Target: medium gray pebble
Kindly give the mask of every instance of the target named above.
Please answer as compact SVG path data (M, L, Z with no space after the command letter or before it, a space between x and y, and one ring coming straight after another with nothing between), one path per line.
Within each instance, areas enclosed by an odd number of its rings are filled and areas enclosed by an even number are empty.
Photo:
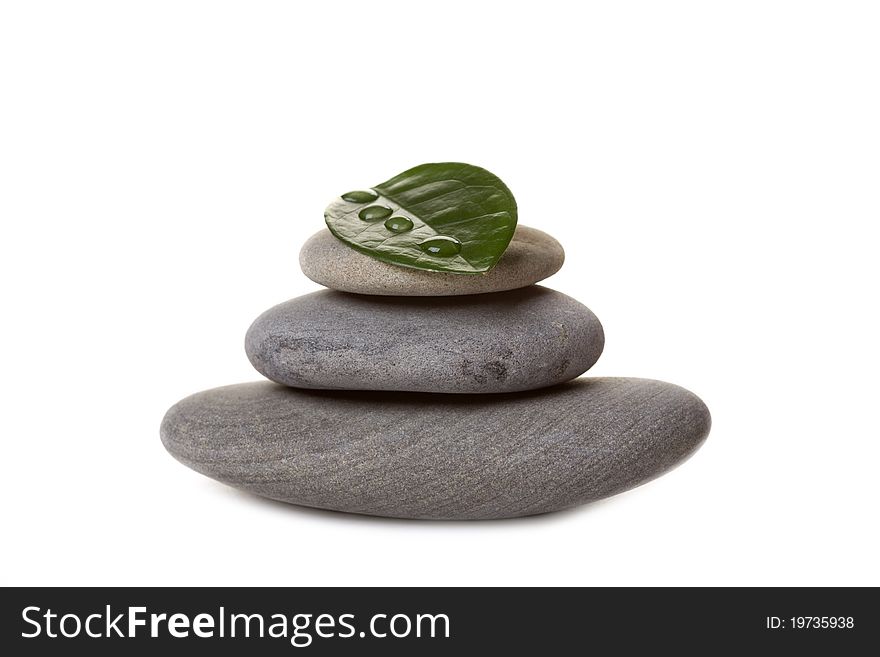
M391 390L455 393L491 393L520 391L554 385L579 376L598 360L605 342L600 322L589 309L566 295L537 285L507 292L453 297L372 297L324 290L296 298L264 312L251 326L245 340L247 356L258 371L271 380L294 387L328 389Z

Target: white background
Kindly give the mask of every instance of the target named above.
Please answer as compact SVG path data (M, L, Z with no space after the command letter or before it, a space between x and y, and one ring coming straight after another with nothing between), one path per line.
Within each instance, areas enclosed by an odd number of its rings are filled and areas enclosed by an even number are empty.
M0 214L2 222L2 567L2 584L401 585L878 585L878 258L880 206L880 9L870 2L378 2L8 2L0 10ZM264 308L317 288L298 271L300 243L323 226L322 209L343 190L373 185L417 163L446 160L476 163L498 174L516 194L522 223L553 233L569 251L566 266L546 284L589 304L605 325L608 345L592 374L652 377L676 382L701 395L713 412L714 428L704 448L679 469L641 488L579 510L515 521L462 523L383 520L289 507L236 492L184 468L163 451L157 429L167 406L198 390L258 378L243 353L243 333Z

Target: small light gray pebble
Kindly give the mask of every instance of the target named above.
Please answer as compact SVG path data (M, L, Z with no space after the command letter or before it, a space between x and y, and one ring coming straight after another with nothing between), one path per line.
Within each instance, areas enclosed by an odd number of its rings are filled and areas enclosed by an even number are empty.
M427 519L495 519L551 512L603 498L640 485L679 464L700 446L710 430L710 414L701 400L683 388L654 380L617 378L583 378L550 389L499 396L467 396L362 392L301 391L267 382L241 384L205 391L184 399L168 411L161 425L161 438L168 452L188 467L231 486L277 500L312 507L379 516Z
M399 296L443 296L488 293L525 287L549 277L560 269L564 260L564 250L558 242L545 232L519 225L510 244L495 267L487 273L470 275L428 271L394 265L380 261L353 249L335 237L326 229L314 234L302 247L299 258L302 271L313 281L331 289L361 294Z
M587 307L559 292L535 285L521 289L493 294L446 297L375 297L325 290L302 296L265 311L250 327L245 342L247 355L256 369L271 380L294 387L328 389L391 390L455 393L493 393L519 391L554 385L579 376L598 360L605 342L600 322Z

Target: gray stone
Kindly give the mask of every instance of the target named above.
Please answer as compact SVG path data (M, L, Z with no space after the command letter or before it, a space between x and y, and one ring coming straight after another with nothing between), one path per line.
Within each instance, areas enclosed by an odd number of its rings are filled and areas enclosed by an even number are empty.
M443 296L488 293L525 287L549 277L560 269L564 260L564 250L555 239L541 231L519 225L510 244L500 260L492 270L483 274L469 275L427 271L388 264L356 251L332 235L329 230L322 230L307 240L300 252L300 265L304 273L313 281L329 288L347 292L375 295L406 296Z
M521 391L557 384L579 376L595 363L602 351L605 337L599 320L587 307L561 293L535 285L522 289L491 294L449 297L371 297L325 290L299 297L266 311L251 326L246 337L246 352L255 368L271 380L294 387L328 389L389 390L455 393L491 393Z
M265 382L235 385L201 392L183 400L169 410L160 428L165 449L185 465L220 482L269 498L300 505L369 515L426 519L493 519L540 514L594 501L640 485L679 464L698 448L710 430L710 413L699 398L678 386L653 380L617 378L583 378L551 389L498 396L433 395L414 393L303 391Z

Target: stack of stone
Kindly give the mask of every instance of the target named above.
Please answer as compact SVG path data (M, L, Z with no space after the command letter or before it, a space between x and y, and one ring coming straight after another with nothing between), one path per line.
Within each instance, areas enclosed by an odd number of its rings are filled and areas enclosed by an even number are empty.
M391 265L353 250L324 229L306 242L299 257L306 276L329 288L282 303L259 316L246 335L246 351L255 369L272 381L234 385L195 394L168 411L161 428L163 444L175 458L202 474L246 491L294 504L370 515L431 519L491 519L546 513L599 499L644 483L683 461L702 443L710 428L709 411L695 395L677 386L653 380L622 378L579 378L599 359L604 343L603 327L590 309L564 294L535 284L561 268L565 252L556 240L540 231L520 225L498 264L485 275L466 275L427 271Z

